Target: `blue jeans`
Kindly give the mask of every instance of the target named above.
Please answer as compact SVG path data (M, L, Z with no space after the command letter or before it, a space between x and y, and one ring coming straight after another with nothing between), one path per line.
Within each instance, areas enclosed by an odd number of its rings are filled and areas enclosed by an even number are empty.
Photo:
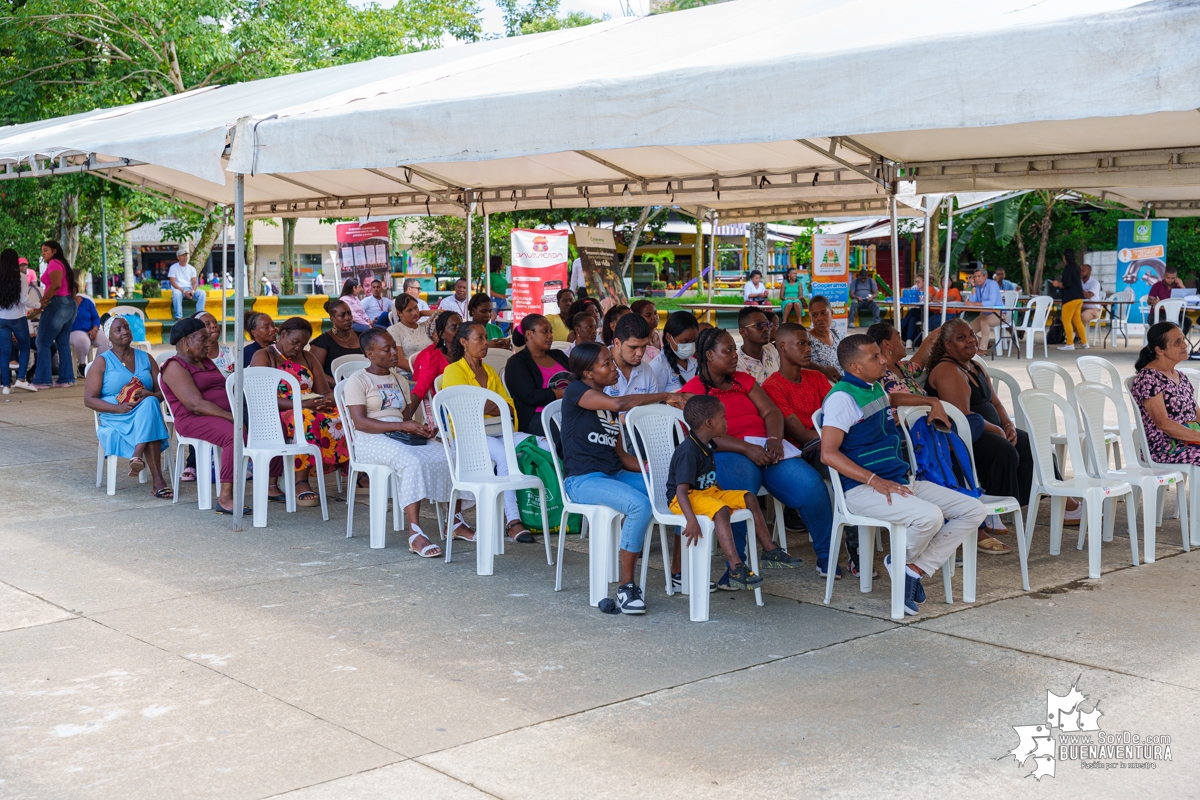
M646 531L653 517L652 508L641 473L622 470L613 476L598 472L564 478L564 486L571 499L582 504L601 505L614 509L625 515L621 530L620 549L627 552L642 553Z
M184 293L177 289L171 288L173 315L174 319L178 320L182 318L182 305L184 298ZM195 313L199 313L205 310L206 293L202 290L197 290L193 292L193 298L195 302Z
M366 324L358 323L352 323L352 329L357 333L365 333L366 331L370 330L371 326Z
M18 362L17 380L25 380L27 371L31 344L29 332L29 324L25 317L15 319L0 319L0 385L10 386L10 372L9 367L12 351L12 341L15 336L17 344Z
M785 459L774 465L761 468L744 455L728 452L718 452L715 456L718 485L723 489L756 493L764 484L768 491L786 507L797 509L812 539L816 555L819 559L828 557L832 525L832 508L824 481L816 471L800 457ZM739 553L745 559L746 523L735 523L732 527Z
M52 383L52 361L55 347L59 354L58 383L73 384L75 379L74 362L70 345L70 335L77 309L74 299L69 296L55 296L40 316L37 334L37 358L34 383L44 385Z

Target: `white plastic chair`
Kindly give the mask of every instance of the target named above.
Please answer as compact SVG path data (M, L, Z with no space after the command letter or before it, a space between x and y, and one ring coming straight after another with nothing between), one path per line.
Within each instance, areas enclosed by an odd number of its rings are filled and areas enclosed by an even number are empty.
M125 315L134 315L140 318L144 327L146 320L146 316L143 310L136 307L124 305L117 305L108 312L110 316ZM135 340L130 344L133 348L142 350L148 353L152 352L148 341L144 340ZM169 353L168 357L175 354Z
M1091 337L1093 345L1098 345L1102 342L1101 333L1101 328L1108 328L1110 333L1121 333L1125 338L1126 347L1128 343L1126 323L1131 309L1131 304L1110 306L1101 306L1101 312L1100 316L1088 322L1086 327L1095 335ZM1107 299L1113 301L1132 301L1134 294L1132 289L1127 289L1113 294Z
M666 526L685 526L687 521L684 515L672 512L666 499L666 482L673 453L683 438L683 416L680 410L664 405L648 405L634 408L626 414L626 424L636 457L641 465L655 520L663 531ZM713 519L696 514L701 531L701 539L690 547L684 543L685 557L681 559L683 592L689 595L690 620L694 622L708 622L710 609L709 586L715 536ZM747 522L747 553L751 570L759 575L758 547L753 516L748 509L733 511L730 522ZM756 605L764 606L760 585L754 591ZM668 555L664 533L663 556L665 563Z
M97 459L96 488L101 488L105 483L105 473L107 473L107 482L106 493L111 496L116 494L116 474L120 457L114 455L110 456L105 453L104 446L98 440ZM143 469L138 476L139 483L145 483L149 480L148 469ZM99 422L99 412L93 411L94 427L98 438ZM95 359L85 366L85 377L95 363Z
M520 473L515 453L511 414L508 405L500 395L480 387L461 385L440 390L433 399L433 415L446 451L453 485L450 501L451 510L461 494L470 493L476 500L476 550L478 575L494 575L494 556L504 552L504 521L503 492L523 489L536 489L539 493L543 535L548 565L553 564L546 510L545 487L539 477ZM503 477L495 473L486 441L484 409L488 402L494 403L500 413L501 430L509 474ZM447 521L445 561L450 563L452 556L452 527L454 515L450 513Z
M1157 462L1152 458L1145 431L1140 407L1135 399L1132 417L1137 456L1140 465L1144 467L1177 470L1185 475L1187 484L1188 496L1186 503L1190 508L1187 523L1192 545L1200 546L1200 512L1200 465ZM1159 498L1157 506L1157 523L1162 523L1165 492ZM1126 391L1132 400L1132 384L1137 376L1132 376L1124 380ZM1183 493L1177 485L1177 503L1181 509L1184 504L1179 495Z
M1012 336L1008 327L1013 323L1013 313L1019 299L1020 292L1016 290L1001 290L1002 304L1007 311L1002 312L1001 316L1004 322L1003 326L995 326L994 331L996 352L1007 353L1012 338L1011 344L1015 347L1020 345Z
M296 485L293 458L306 454L312 459L317 478L323 521L329 518L320 448L306 442L299 381L291 373L268 367L250 367L243 370L243 393L247 410L247 439L241 464L235 465L234 484L244 483L247 463L253 462L255 478L253 482L253 527L266 527L270 460L277 457L284 458L283 479L287 513L296 512ZM290 389L293 406L294 434L292 443L286 440L277 400L278 385L285 382ZM232 404L238 400L235 395L236 372L226 379L226 390Z
M1017 401L1022 389L1015 377L1003 370L993 366L984 365L991 382L993 393L997 393L1001 385L1005 386L1010 394L1010 402L1004 406L1010 413L1013 421L1019 430L1027 430L1027 425L1024 414Z
M901 570L906 563L907 541L907 526L849 512L847 507L839 473L831 467L830 474L834 494L833 515L833 524L829 551L831 555L839 552L844 528L853 525L858 526L860 563L860 592L869 593L872 587L875 529L881 527L888 529L893 564ZM901 621L905 616L904 597L905 583L903 579L892 579L891 584L891 618ZM832 597L836 572L831 562L827 575L824 603L828 606ZM813 415L814 428L820 436L823 432L823 410L818 410ZM944 580L949 581L948 573L944 573Z
M1101 356L1080 356L1076 360L1078 370L1083 381L1091 382L1109 386L1116 390L1117 395L1125 406L1128 420L1128 414L1137 408L1130 406L1131 398L1123 387L1123 382L1117 367L1111 362ZM1120 469L1122 465L1120 461L1122 449L1117 449L1121 445L1114 445L1117 459L1116 468ZM1107 425L1104 430L1111 433L1120 434L1119 426ZM1124 457L1127 461L1131 456L1126 452ZM1196 375L1200 379L1200 372Z
M331 363L331 374L336 384L355 372L368 366L370 362L365 355L350 354L337 357Z
M1143 538L1142 555L1146 563L1154 563L1157 525L1157 502L1160 491L1174 484L1177 488L1183 547L1185 551L1190 551L1190 545L1187 518L1186 493L1178 491L1185 478L1183 471L1178 469L1143 467L1131 459L1123 469L1106 469L1093 473L1098 477L1129 481L1141 498L1143 516L1142 534ZM1126 447L1126 452L1136 452L1126 407L1120 390L1097 383L1085 382L1078 387L1078 398L1083 418L1087 442L1094 454L1103 450L1103 437L1099 432L1103 430L1106 403L1111 402L1116 412L1119 434ZM1105 541L1111 540L1115 514L1105 513ZM1137 563L1136 541L1132 529L1130 535L1134 550L1134 563ZM1132 497L1125 502L1135 502Z
M399 495L398 476L395 470L383 465L358 462L355 447L356 430L345 403L345 384L340 382L334 387L334 397L341 420L349 457L349 466L346 503L347 507L347 538L353 538L353 520L356 501L358 474L367 474L369 481L369 520L370 548L383 549L386 544L386 533L385 528L389 490L398 501ZM392 506L393 531L401 531L401 510L396 502Z
M607 506L578 503L570 499L565 488L561 463L557 455L557 440L553 431L561 428L561 400L556 400L544 407L541 413L543 428L550 447L563 504L560 528L555 591L561 591L565 539L569 514L582 515L581 539L590 532L589 557L589 604L596 607L608 594L609 584L619 580L619 565L618 556L620 533L623 516L620 512ZM651 539L647 534L643 551L640 587L645 592ZM667 550L665 534L660 531L660 541L665 561ZM668 593L670 593L670 571L666 568Z
M499 374L504 370L509 359L512 355L511 351L500 348L490 348L483 360L484 364L490 366L493 370Z
M1160 301L1154 306L1153 313L1153 318L1155 322L1162 321L1171 321L1183 328L1186 309L1186 301L1182 298L1169 298Z
M196 455L196 482L198 505L199 510L211 510L213 501L213 473L219 476L221 465L220 456L221 450L210 442L181 435L175 427L173 410L165 399L162 405L163 417L175 439L174 467L172 471L173 504L179 503L181 475L186 465L187 448L192 448ZM159 376L160 387L166 384L161 370Z
M1078 402L1075 393L1074 381L1066 367L1047 361L1031 362L1027 367L1034 388L1051 392L1058 392L1057 382L1061 380L1063 385L1063 394L1074 419L1079 420ZM1066 440L1064 434L1057 432L1057 421L1052 416L1051 421L1054 432L1051 439L1060 471L1065 471ZM1106 455L1103 464L1108 465L1107 449L1113 451L1114 462L1117 469L1121 469L1120 441L1117 432L1111 430L1105 433ZM1087 464L1072 462L1072 469L1086 469ZM1077 431L1081 429L1081 425L1076 424Z
M1200 370L1191 368L1177 367L1176 371L1188 378L1192 385L1195 393L1200 397Z
M1053 305L1053 298L1044 295L1031 298L1025 312L1022 323L1014 327L1018 333L1024 333L1025 355L1026 359L1032 359L1035 345L1035 337L1040 334L1043 340L1044 358L1048 358L1048 345L1046 337L1047 332L1046 323Z
M1127 481L1093 477L1078 469L1072 478L1059 480L1054 476L1051 439L1054 429L1055 408L1064 416L1065 442L1073 464L1083 464L1080 435L1075 411L1064 398L1047 391L1034 389L1023 392L1019 399L1030 425L1029 437L1035 464L1033 484L1029 501L1029 516L1025 537L1031 543L1041 497L1048 496L1051 500L1050 554L1060 554L1065 498L1072 497L1083 500L1086 513L1081 520L1079 550L1086 533L1089 551L1089 578L1098 579L1101 573L1102 514L1105 499L1133 494L1133 489ZM1136 510L1132 502L1126 502L1126 509L1134 560L1137 564L1136 537Z

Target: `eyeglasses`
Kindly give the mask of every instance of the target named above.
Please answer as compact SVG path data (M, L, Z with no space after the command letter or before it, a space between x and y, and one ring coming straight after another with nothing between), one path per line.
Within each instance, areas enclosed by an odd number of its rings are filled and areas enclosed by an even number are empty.
M747 327L756 329L762 331L767 331L773 327L772 323L764 321L765 322L756 323L751 325L745 326Z

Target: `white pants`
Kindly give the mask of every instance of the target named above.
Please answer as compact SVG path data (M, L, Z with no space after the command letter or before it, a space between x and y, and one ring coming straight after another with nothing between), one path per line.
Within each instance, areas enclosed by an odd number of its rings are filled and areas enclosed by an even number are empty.
M977 529L987 515L986 508L977 499L927 481L915 481L909 486L915 494L910 496L891 495L891 505L884 495L862 484L845 493L846 502L849 512L907 525L906 563L914 565L925 575L933 575Z
M487 442L489 453L498 476L507 476L509 473L503 438L498 436L487 436ZM514 491L506 491L504 495L504 503L506 523L521 520ZM514 447L526 438L528 434L513 432L513 439Z
M76 364L83 367L87 364L90 350L93 345L97 348L97 357L112 348L102 329L98 329L94 340L90 339L86 331L73 331L70 335L70 344L73 351Z
M986 349L991 346L991 328L1001 323L1000 317L994 313L988 312L981 314L974 320L970 324L973 329L980 334L980 338L983 348Z

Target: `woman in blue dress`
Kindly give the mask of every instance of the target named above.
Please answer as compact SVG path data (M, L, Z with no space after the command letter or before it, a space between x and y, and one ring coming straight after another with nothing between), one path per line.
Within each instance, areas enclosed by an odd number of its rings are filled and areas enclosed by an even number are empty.
M103 327L112 349L99 355L85 376L84 405L98 413L98 438L107 454L129 459L131 477L149 467L153 481L154 497L170 499L173 495L162 474L160 451L167 449L169 435L162 417L160 406L162 398L158 380L158 366L146 352L132 348L132 333L125 319L119 316L111 318ZM118 394L135 379L140 383L123 402L118 402ZM155 447L147 460L144 453L148 445Z

